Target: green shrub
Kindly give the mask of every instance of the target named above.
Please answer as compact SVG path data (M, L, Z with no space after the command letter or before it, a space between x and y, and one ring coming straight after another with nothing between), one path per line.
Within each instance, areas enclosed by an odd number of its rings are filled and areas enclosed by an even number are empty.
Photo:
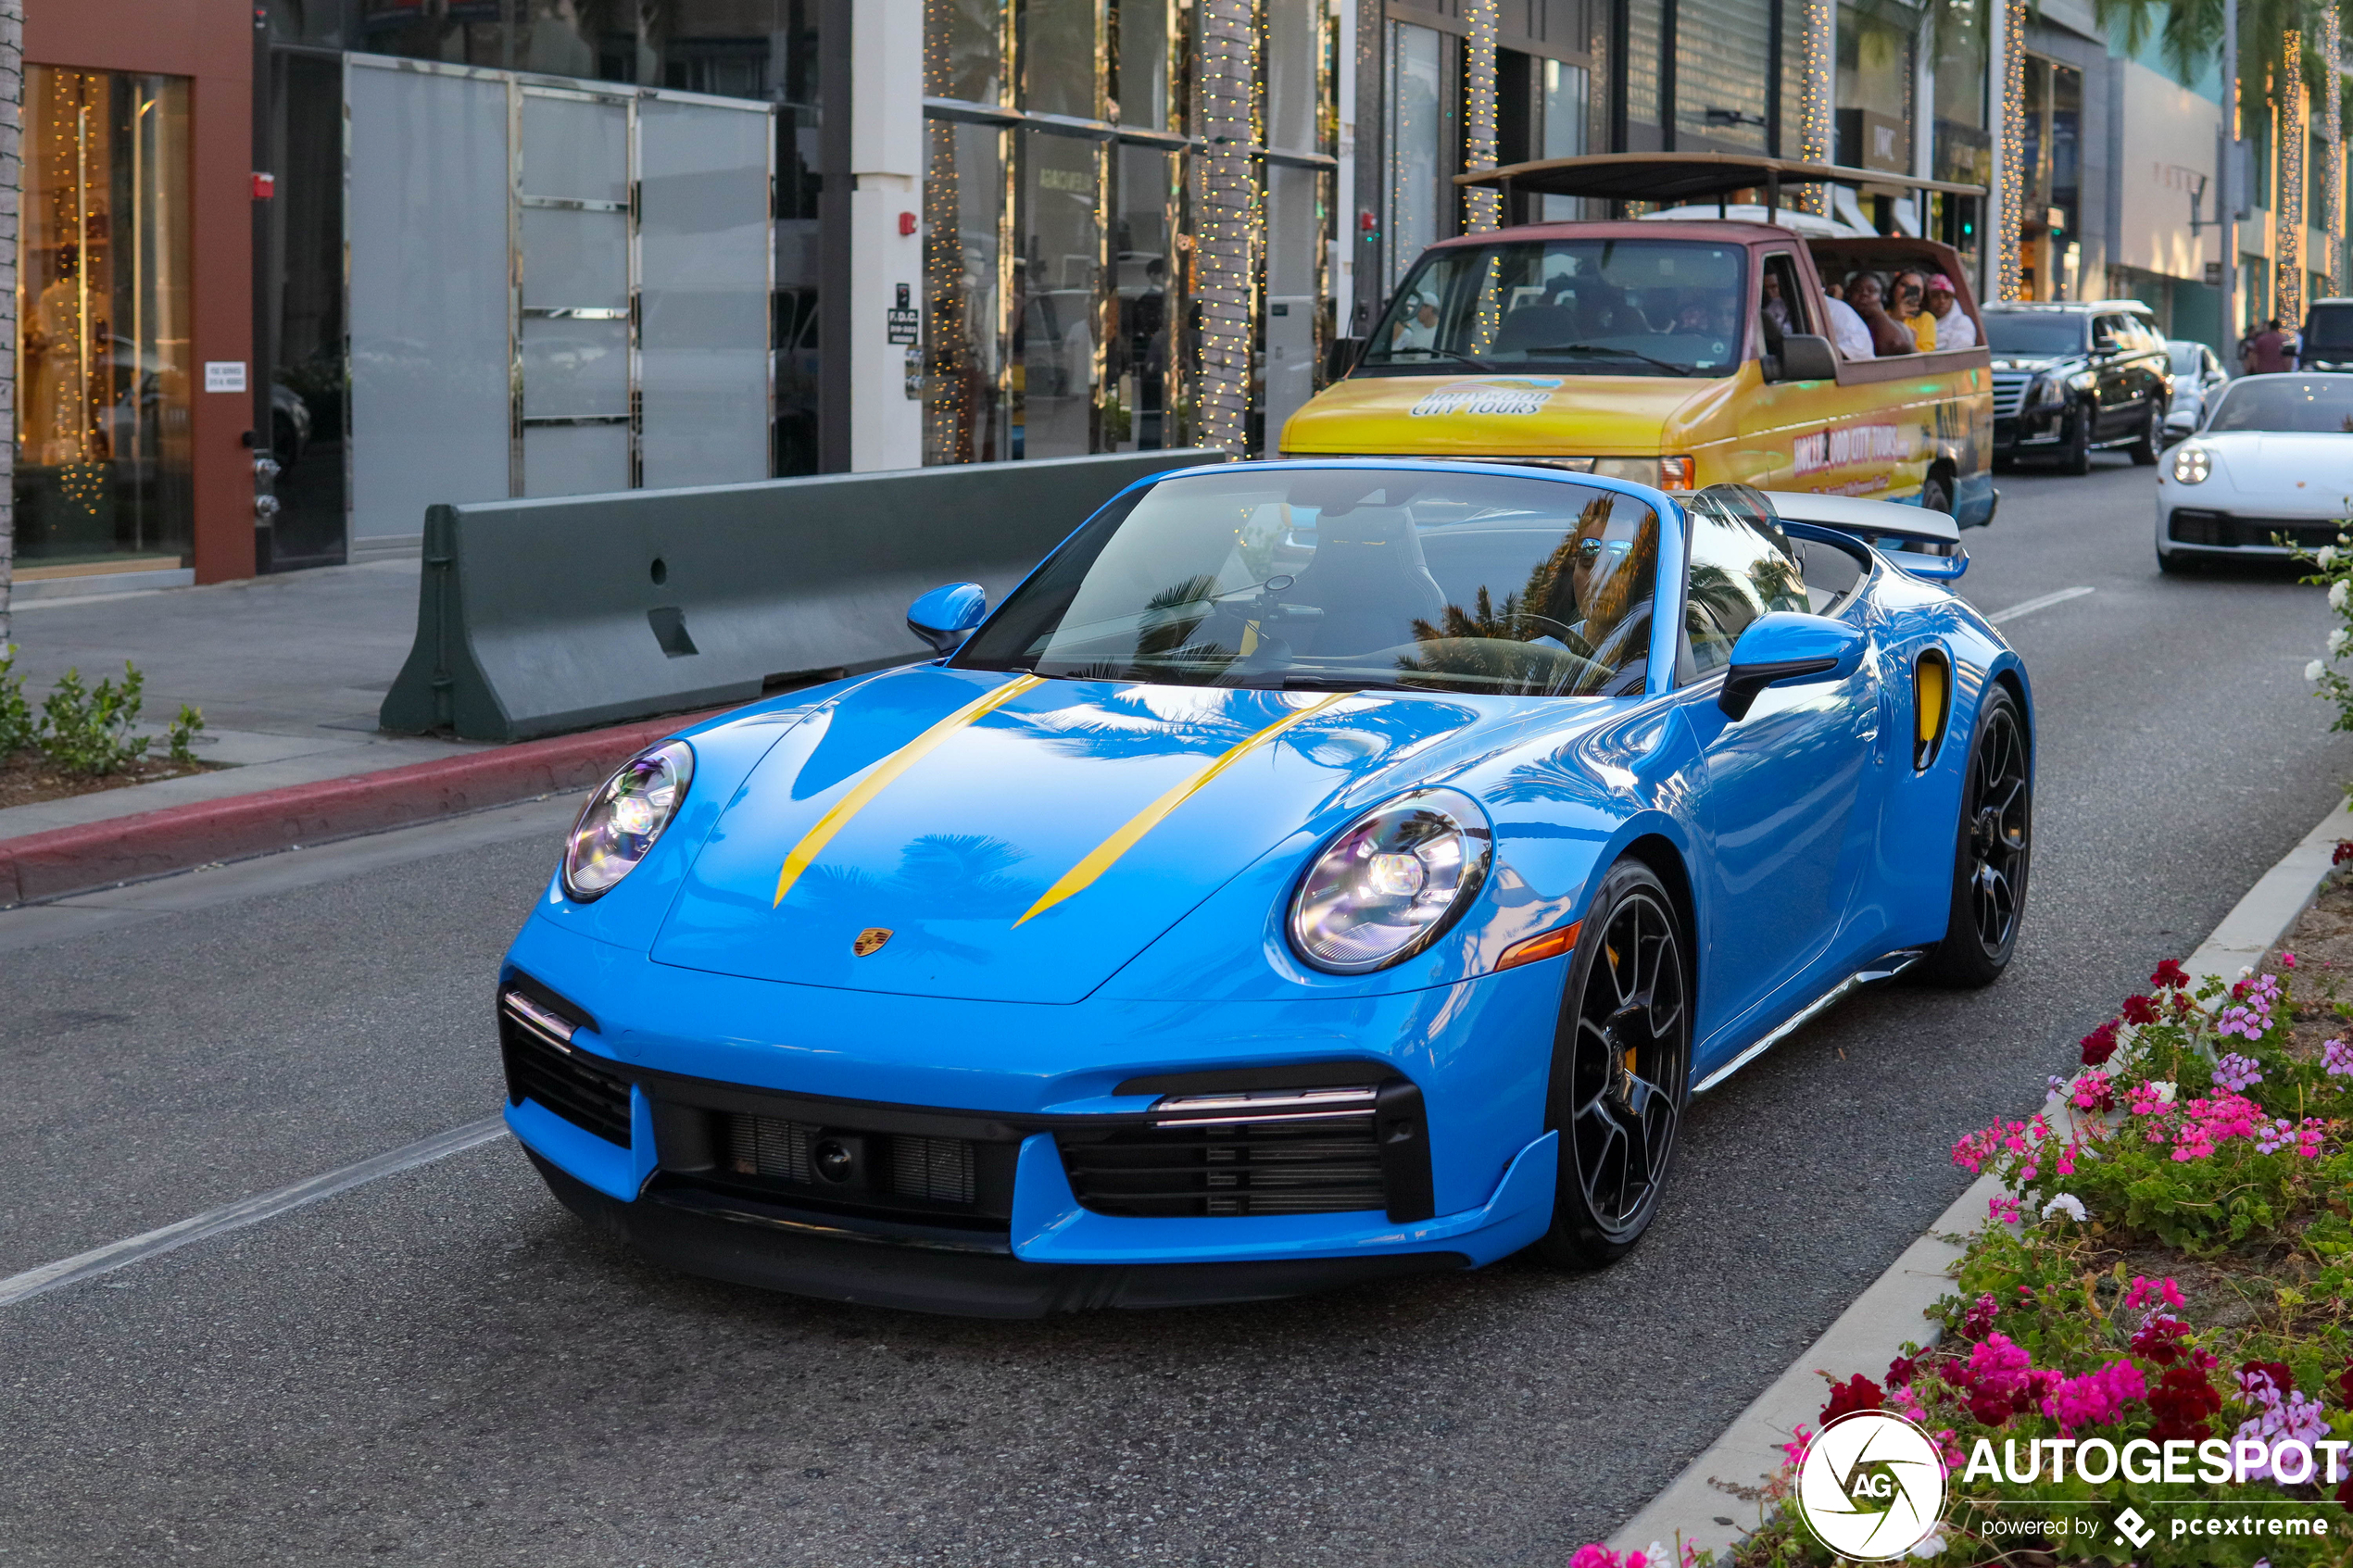
M13 644L0 644L0 763L34 744L37 727L23 691L23 676L12 672L16 650Z
M69 669L43 702L41 726L35 741L46 759L65 771L95 777L112 773L145 757L150 745L149 737L134 737L130 734L142 708L144 677L127 661L121 684L102 678L94 688L86 687L76 669Z

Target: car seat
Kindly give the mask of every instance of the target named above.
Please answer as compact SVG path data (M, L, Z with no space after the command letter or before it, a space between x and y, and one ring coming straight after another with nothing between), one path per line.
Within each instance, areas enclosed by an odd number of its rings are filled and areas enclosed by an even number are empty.
M1327 510L1318 520L1315 554L1285 596L1287 601L1323 608L1314 636L1315 653L1326 657L1366 654L1414 641L1414 621L1441 622L1448 598L1428 569L1411 515L1403 508L1356 507L1336 515Z

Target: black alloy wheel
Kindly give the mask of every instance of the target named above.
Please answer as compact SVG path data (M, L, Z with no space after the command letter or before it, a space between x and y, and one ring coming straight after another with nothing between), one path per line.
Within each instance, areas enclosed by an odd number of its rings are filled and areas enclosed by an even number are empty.
M2158 462L2161 447L2161 411L2153 400L2145 406L2140 433L2128 449L2133 464L2141 467L2154 466Z
M1998 977L2014 955L2026 892L2032 848L2032 782L2029 743L2018 704L2006 687L1990 684L1981 708L1965 774L1947 935L1921 966L1927 979L1956 987L1982 987Z
M1595 1268L1613 1262L1635 1246L1655 1214L1689 1097L1692 1030L1691 976L1681 920L1659 877L1643 862L1626 859L1609 870L1592 901L1569 967L1550 1083L1547 1124L1559 1132L1558 1175L1553 1223L1535 1248L1547 1261L1570 1267Z
M2096 408L2087 400L2079 404L2068 424L2068 440L2059 463L2060 471L2071 475L2085 475L2091 471L2092 431L2096 416Z

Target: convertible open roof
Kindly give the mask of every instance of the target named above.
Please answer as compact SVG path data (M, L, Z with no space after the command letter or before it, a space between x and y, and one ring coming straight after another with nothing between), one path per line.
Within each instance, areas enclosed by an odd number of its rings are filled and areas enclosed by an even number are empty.
M1499 188L1506 197L1516 192L1678 205L1713 197L1720 202L1738 190L1763 189L1768 212L1780 207L1782 185L1809 183L1891 187L1976 196L1986 194L1985 187L1822 163L1744 154L1695 153L1614 153L1538 160L1466 172L1453 177L1458 186Z

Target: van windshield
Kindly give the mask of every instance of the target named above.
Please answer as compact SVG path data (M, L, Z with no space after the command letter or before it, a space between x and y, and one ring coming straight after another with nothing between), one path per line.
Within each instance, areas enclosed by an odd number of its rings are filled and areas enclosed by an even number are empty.
M1504 369L1564 375L1721 376L1731 373L1746 356L1745 247L1674 240L1555 239L1445 248L1426 256L1410 274L1366 347L1360 367L1379 373L1452 373Z

